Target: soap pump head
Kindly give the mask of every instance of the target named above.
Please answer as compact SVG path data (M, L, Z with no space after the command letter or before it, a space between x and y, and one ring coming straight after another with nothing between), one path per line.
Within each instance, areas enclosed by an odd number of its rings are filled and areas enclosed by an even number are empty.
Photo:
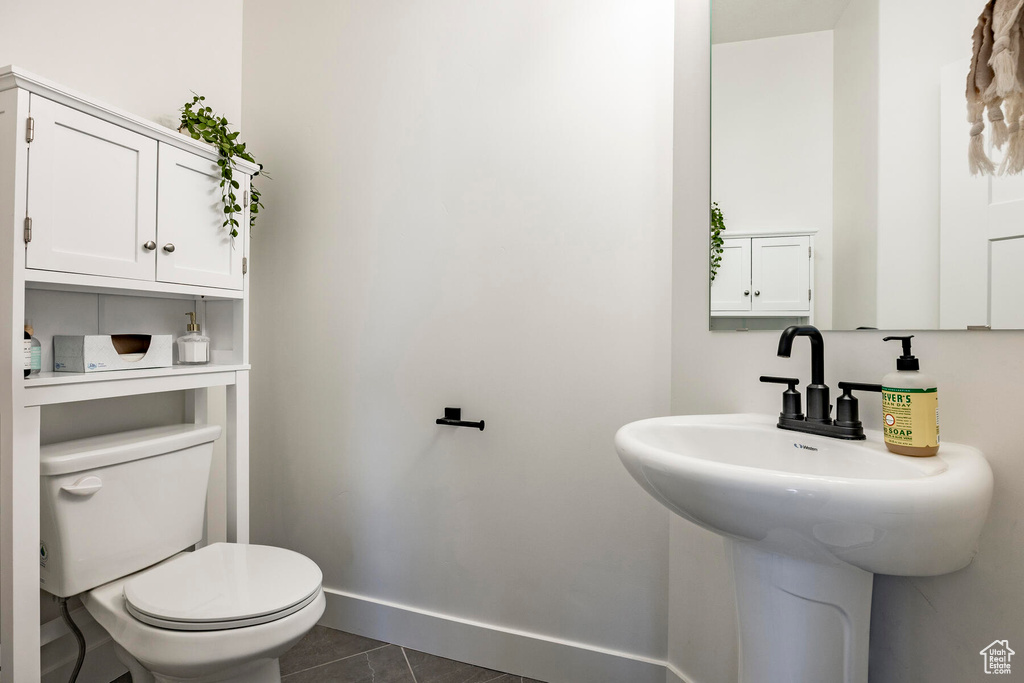
M897 370L904 371L916 371L920 369L919 360L912 354L911 347L911 340L914 335L907 336L888 336L882 339L886 341L898 340L902 342L903 354L896 360Z
M200 332L200 325L196 323L196 318L194 312L187 312L186 315L191 319L187 326L187 332Z

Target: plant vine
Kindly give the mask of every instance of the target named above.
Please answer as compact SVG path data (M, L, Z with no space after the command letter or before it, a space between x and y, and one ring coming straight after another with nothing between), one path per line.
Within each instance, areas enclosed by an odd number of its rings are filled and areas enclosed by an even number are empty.
M214 112L210 106L204 104L206 97L193 93L194 99L181 107L181 120L179 130L188 134L194 139L203 141L216 147L219 157L217 163L220 169L223 210L225 218L221 226L230 228L230 235L237 238L239 223L235 216L243 211L234 192L241 186L233 177L235 168L233 158L237 157L258 165L259 170L253 174L253 179L257 176L270 177L263 172L263 165L258 163L246 149L246 143L238 141L239 133L230 131L228 119ZM250 183L249 228L253 231L260 209L264 206L261 202L261 194L254 183Z
M710 238L710 280L713 284L722 260L722 255L724 252L724 240L721 233L726 229L724 218L717 202L712 202L711 213Z

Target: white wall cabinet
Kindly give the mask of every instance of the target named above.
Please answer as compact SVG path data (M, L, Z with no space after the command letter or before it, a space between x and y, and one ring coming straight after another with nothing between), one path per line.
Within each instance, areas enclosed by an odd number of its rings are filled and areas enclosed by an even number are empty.
M753 236L733 236L724 239L722 259L716 278L711 287L711 315L716 316L741 317L805 317L811 314L813 293L812 236L805 234Z
M219 167L216 163L161 142L159 149L159 206L157 214L158 240L157 280L164 282L198 285L241 290L243 275L243 230L248 230L248 220L239 220L239 237L232 239L229 228L222 227L225 216L222 209ZM235 174L241 185L235 193L244 212L248 204L248 176Z
M26 267L32 269L239 290L243 287L244 238L230 238L230 231L222 226L225 216L222 207L219 169L215 160L144 135L34 94L30 96L31 136L28 164L27 219L31 221L31 235L26 231ZM235 175L241 186L236 194L246 213L249 175L237 171ZM248 222L236 216L244 228Z
M28 215L32 223L31 239L26 248L26 267L31 268L144 280L154 280L156 255L142 245L156 240L157 196L157 141L63 105L32 94L30 101L33 131L28 164Z

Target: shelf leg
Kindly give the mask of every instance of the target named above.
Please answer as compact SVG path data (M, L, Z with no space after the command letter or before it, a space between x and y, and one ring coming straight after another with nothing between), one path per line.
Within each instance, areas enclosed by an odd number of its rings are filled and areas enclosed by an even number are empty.
M237 371L235 384L228 386L226 391L227 407L226 477L227 483L227 542L249 543L249 371Z
M0 417L0 532L0 683L10 683L40 680L39 512L39 490L40 407L17 407Z
M206 388L190 390L186 392L186 421L199 425L204 425L208 423L209 411L208 407L209 403L208 395L210 391ZM210 497L216 493L208 490L206 508L204 512L203 535L198 547L204 547L210 543Z

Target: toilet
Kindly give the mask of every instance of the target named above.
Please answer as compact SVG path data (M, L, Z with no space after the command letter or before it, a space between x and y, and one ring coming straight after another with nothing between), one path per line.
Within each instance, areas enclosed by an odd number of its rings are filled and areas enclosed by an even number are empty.
M216 543L191 551L202 539L206 497L214 441L221 435L220 426L187 424L139 430L48 445L41 448L40 587L57 597L79 596L88 612L111 636L118 659L130 670L134 683L189 681L199 683L228 682L277 683L281 680L278 659L315 625L325 610L321 571L311 559L287 549L256 545Z

